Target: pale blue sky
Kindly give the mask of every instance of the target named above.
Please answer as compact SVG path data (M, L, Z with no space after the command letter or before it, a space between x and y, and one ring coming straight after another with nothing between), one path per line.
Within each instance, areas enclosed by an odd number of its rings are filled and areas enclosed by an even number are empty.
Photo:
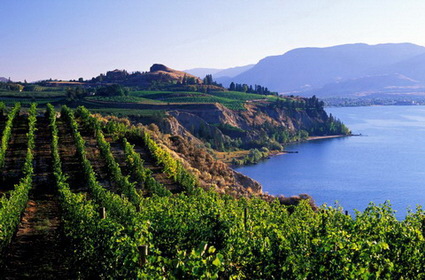
M49 78L66 79L89 78L116 68L131 71L146 71L154 63L162 63L170 67L181 70L198 67L225 68L255 63L266 56L282 54L291 49L301 47L322 47L340 44L361 42L370 44L408 42L425 46L425 1L415 0L268 0L223 1L169 0L136 1L128 0L68 0L1 0L0 5L0 76L10 77L14 80L35 80Z

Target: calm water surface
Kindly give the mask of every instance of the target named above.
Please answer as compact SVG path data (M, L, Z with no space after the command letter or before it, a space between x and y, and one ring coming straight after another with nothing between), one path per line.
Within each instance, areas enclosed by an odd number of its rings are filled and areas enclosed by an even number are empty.
M378 204L389 200L398 218L404 218L409 208L414 210L418 204L425 206L425 106L383 106L378 107L329 108L326 110L343 121L354 133L360 133L364 136L319 140L288 146L286 150L299 151L299 154L288 154L274 157L256 165L237 168L238 171L259 181L263 186L264 191L273 194L281 194L288 196L304 193L312 195L318 205L325 204L334 205L336 201L345 209L351 212L355 209L363 211L371 201Z

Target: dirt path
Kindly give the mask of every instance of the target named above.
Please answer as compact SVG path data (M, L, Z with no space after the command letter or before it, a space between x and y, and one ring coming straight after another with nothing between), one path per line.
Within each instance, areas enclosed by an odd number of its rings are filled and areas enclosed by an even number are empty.
M73 138L70 130L66 124L62 119L57 119L58 133L59 152L62 164L62 169L64 173L68 176L68 182L71 190L78 192L87 192L88 190L84 181L84 175L81 164L78 157L75 142Z
M105 160L102 155L97 143L97 140L95 136L93 131L81 127L80 126L80 131L81 135L86 143L86 153L87 157L91 164L95 173L96 173L96 178L99 183L106 189L112 192L120 193L119 189L113 181L108 171L107 164Z
M59 203L53 182L52 165L52 161L50 148L51 136L48 124L47 119L38 117L36 137L36 146L34 152L35 159L34 166L33 186L30 192L30 198L26 208L17 232L12 241L6 253L5 266L2 279L69 279L69 277L66 255L64 251L65 246L61 233L61 216Z
M7 120L6 116L2 115L0 115L0 135L4 134L3 133L3 130L5 126L5 124Z

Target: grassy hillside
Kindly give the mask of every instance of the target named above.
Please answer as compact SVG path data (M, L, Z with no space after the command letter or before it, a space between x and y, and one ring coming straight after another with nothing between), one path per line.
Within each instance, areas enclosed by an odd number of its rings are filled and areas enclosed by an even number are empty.
M130 126L125 120L114 118L97 118L81 107L74 111L65 106L60 109L60 115L51 105L40 115L33 104L26 114L17 104L7 115L0 115L1 136L0 165L3 170L0 202L0 240L2 275L10 278L21 279L29 275L33 278L47 279L258 279L421 279L425 277L423 262L425 255L425 223L423 210L419 209L401 221L397 221L390 207L370 205L363 213L344 214L340 208L324 207L317 209L308 204L308 200L292 205L283 205L286 199L258 195L238 197L218 193L208 186L200 187L201 174L193 168L202 164L191 164L192 160L169 149L154 131L141 126ZM225 175L218 161L205 164Z

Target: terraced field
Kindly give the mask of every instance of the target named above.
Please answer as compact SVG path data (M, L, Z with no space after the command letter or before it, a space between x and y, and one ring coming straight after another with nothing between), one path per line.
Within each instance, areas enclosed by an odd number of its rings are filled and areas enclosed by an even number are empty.
M81 125L80 129L73 131L70 122L75 120L71 111L66 111L71 115L56 118L56 113L51 106L47 115L37 113L34 105L29 114L19 113L19 105L16 105L16 115L0 116L0 128L4 133L7 120L10 119L10 136L5 140L8 144L4 152L4 164L1 175L2 182L1 187L2 202L10 200L15 196L22 195L28 198L25 203L9 205L9 209L2 207L0 211L14 211L12 217L0 216L2 233L0 241L2 253L1 268L1 279L72 279L78 276L77 270L69 271L74 261L69 256L69 239L66 235L63 208L60 191L57 186L58 175L53 172L61 172L62 179L66 179L66 188L75 196L82 195L88 202L92 197L90 183L97 184L118 200L123 200L120 181L113 177L108 168L108 164L99 147L95 134L101 132L86 124L80 119L74 124ZM163 174L162 167L158 165L146 147L141 144L134 146L128 145L135 155L141 155L143 167L151 176L153 182L162 188L171 190L175 193L183 191L181 185ZM147 195L146 183L133 181L136 177L127 166L123 143L106 135L106 142L110 147L110 152L124 176L131 178L133 193L136 197ZM30 181L26 189L17 194L12 193L16 186L26 175L25 164L31 164ZM29 147L29 118L34 118L34 147ZM76 134L80 135L84 142L84 159L82 159L76 144ZM52 130L55 126L56 152L59 157L55 158L52 148L53 139ZM88 173L83 163L85 158L92 168L93 174ZM33 158L26 163L27 154L32 154ZM86 179L94 174L93 182Z
M163 106L167 105L186 104L208 104L219 103L233 110L245 110L244 104L248 101L263 100L275 100L277 96L268 96L239 92L211 92L207 93L195 92L148 91L134 91L129 93L129 96L116 96L112 97L98 96L86 97L86 100L96 104L98 102L121 103L129 103L151 105L151 108L155 108L159 109Z

